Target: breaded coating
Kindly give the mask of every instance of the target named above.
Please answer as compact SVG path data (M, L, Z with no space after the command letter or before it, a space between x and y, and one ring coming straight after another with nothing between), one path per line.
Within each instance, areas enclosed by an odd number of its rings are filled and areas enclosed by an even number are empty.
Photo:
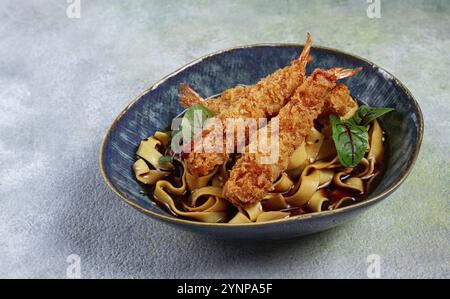
M186 108L187 108L195 104L200 104L214 113L217 114L227 109L236 102L243 97L246 97L248 93L251 89L249 87L239 86L229 89L222 93L219 97L206 100L200 96L197 92L187 85L183 84L180 84L179 87L180 92L179 96L181 105Z
M357 104L350 95L350 92L346 85L340 83L329 93L329 97L325 104L325 114L327 118L331 114L335 114L340 116L344 116L351 110L358 106Z
M282 108L276 118L279 123L279 132L278 136L279 146L279 155L277 163L269 164L261 164L262 159L271 153L263 153L260 149L255 153L247 152L240 157L232 169L230 176L224 187L224 195L234 205L240 207L248 207L260 201L267 193L276 179L287 167L289 159L295 150L302 144L314 125L314 120L326 109L330 109L343 116L350 108L348 89L342 85L336 86L336 80L351 76L360 70L332 69L328 70L316 69L297 90L288 104Z
M256 85L245 87L245 92L239 95L239 100L233 101L233 105L216 115L222 125L223 152L214 153L203 150L210 147L208 144L204 144L184 156L188 171L193 175L202 176L209 174L218 165L225 163L229 156L226 150L226 119L249 118L255 119L264 118L270 118L277 115L280 110L290 99L296 90L303 82L305 78L306 66L309 60L309 53L311 46L311 39L308 33L307 41L303 50L299 58L293 61L291 65L277 71L258 82ZM205 128L200 134L192 139L197 141L201 137L211 140L217 140L214 138L210 138L209 134L217 134L214 125ZM234 97L236 93L232 92L229 96ZM191 143L188 148L193 148Z

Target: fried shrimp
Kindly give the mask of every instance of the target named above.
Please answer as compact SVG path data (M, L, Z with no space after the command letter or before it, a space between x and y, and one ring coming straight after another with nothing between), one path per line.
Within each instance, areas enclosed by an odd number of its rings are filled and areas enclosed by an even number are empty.
M226 126L226 119L249 118L253 119L266 118L270 118L277 115L281 108L288 103L294 93L303 82L305 78L306 66L309 61L309 54L311 47L311 39L309 34L308 34L306 43L299 58L293 61L291 65L277 71L263 79L255 85L244 87L245 91L239 90L233 92L229 94L230 100L233 104L215 116L221 123L222 130L220 132L223 142L225 142ZM199 147L196 147L194 151L187 153L184 156L188 170L192 175L201 176L209 174L216 166L224 163L229 157L224 143L223 151L219 152L207 152L204 148L210 148L210 144L204 144ZM216 141L219 139L208 135L217 134L214 125L205 127L193 140L199 139ZM181 98L187 104L192 102L191 100L196 98L197 93L188 92L191 96ZM188 147L192 150L192 142Z
M286 99L286 94L292 94L301 83L305 75L306 68L306 64L310 62L311 58L309 55L312 41L309 33L307 39L303 50L299 58L291 62L291 65L279 70L258 82L257 84L249 86L237 86L224 91L219 97L211 99L207 101L203 98L192 88L185 84L180 84L178 87L180 91L179 96L181 105L186 108L195 104L199 104L216 113L223 111L243 98L266 97L272 100L274 107L267 109L267 113L277 113L279 109L279 103Z
M181 83L178 88L179 88L180 92L179 96L181 105L186 108L187 108L195 104L199 104L213 112L217 114L227 109L241 98L246 97L248 93L251 89L249 87L239 86L229 89L223 92L219 97L206 100L197 93L197 92L187 85Z
M290 102L283 107L276 118L279 124L278 138L279 146L279 154L277 163L267 164L261 163L262 159L268 155L267 151L262 151L258 148L255 154L247 151L238 159L231 172L230 176L223 189L224 196L233 204L240 207L248 207L260 201L267 193L276 179L287 167L289 159L297 147L302 144L314 125L314 120L326 109L331 109L335 114L344 115L349 109L349 102L348 89L342 85L336 86L336 80L349 77L356 73L361 69L346 69L337 68L329 70L316 69L295 92Z

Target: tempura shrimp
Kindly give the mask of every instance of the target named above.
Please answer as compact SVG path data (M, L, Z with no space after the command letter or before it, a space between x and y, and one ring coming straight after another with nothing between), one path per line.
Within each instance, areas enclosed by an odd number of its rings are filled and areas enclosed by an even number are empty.
M281 108L288 103L294 93L303 82L305 77L307 63L309 62L309 54L311 47L311 39L309 34L308 34L306 43L299 58L293 61L291 65L277 71L258 82L256 85L245 87L245 90L238 100L233 102L233 105L217 114L216 118L221 122L224 129L222 139L225 143L226 119L247 118L253 119L266 118L270 118L277 115ZM224 163L229 157L224 144L223 151L218 153L205 152L204 148L210 147L209 144L204 145L194 151L188 153L184 156L188 170L192 175L203 176L209 174L216 166ZM193 140L197 140L200 138L204 140L218 140L215 138L208 138L208 134L215 134L213 126L204 128ZM192 142L188 147L192 150Z
M233 88L229 89L225 91L218 97L206 100L202 97L194 90L186 84L180 84L179 87L180 92L178 95L180 99L180 102L183 107L187 108L195 104L199 104L216 114L227 109L241 98L246 97L248 93L251 89L245 86L237 86Z
M314 125L314 121L326 108L331 109L341 115L345 114L350 108L341 87L339 93L344 95L345 100L341 101L339 96L330 96L330 92L336 87L336 80L349 77L356 73L361 69L346 69L336 68L331 70L316 69L296 91L290 102L283 107L276 118L279 123L278 141L279 145L279 155L277 163L267 164L261 164L262 158L268 154L259 151L252 153L247 152L240 157L232 169L230 176L224 187L224 194L227 199L236 206L245 207L255 204L263 198L270 189L273 183L277 178L287 167L289 159L295 150L302 144Z

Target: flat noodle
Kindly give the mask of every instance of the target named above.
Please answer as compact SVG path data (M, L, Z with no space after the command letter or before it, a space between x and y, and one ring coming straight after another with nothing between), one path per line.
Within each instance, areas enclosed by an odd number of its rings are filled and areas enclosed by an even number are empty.
M262 207L260 202L259 202L253 206L244 209L244 210L248 216L249 219L254 222L263 211Z
M244 213L240 212L239 212L227 223L234 224L239 224L252 223L252 222Z
M288 163L288 166L286 171L290 177L298 177L300 176L308 161L308 154L306 150L306 143L303 142L302 145L295 150Z
M222 189L217 187L213 187L209 186L210 187L203 187L193 192L190 197L189 200L190 205L194 207L198 205L197 204L199 200L202 196L207 196L212 197L223 198L222 191Z
M290 216L290 214L286 212L276 211L270 211L268 212L263 212L257 217L256 222L264 222L281 219L286 218Z
M188 190L195 190L199 188L207 186L207 185L211 179L216 173L218 169L218 166L214 171L207 175L199 177L190 174L189 171L185 170L186 176L186 181Z
M315 161L319 154L321 148L325 139L323 134L314 128L313 128L311 132L307 137L305 142L304 142L295 150L293 154L289 160L288 165L286 172L290 177L299 177L307 165Z
M282 173L282 174L278 180L274 183L273 187L273 191L277 193L283 193L288 191L292 188L294 184L287 174L286 173Z
M223 195L223 186L229 175L227 163L219 166L211 173L206 176L198 177L191 175L186 169L184 162L180 161L183 167L181 186L176 187L166 178L172 173L166 168L175 169L172 163L162 165L158 160L162 155L157 148L168 144L170 140L167 133L157 132L154 136L142 141L136 154L140 157L133 165L133 169L138 181L145 184L155 185L154 194L155 199L167 207L174 213L181 217L209 223L226 222L233 224L243 224L255 222L263 222L286 218L291 215L289 211L293 209L306 209L312 212L321 212L324 207L335 209L355 202L355 198L350 196L333 199L325 189L330 185L355 193L364 193L368 189L379 172L376 165L382 161L384 153L383 144L383 133L379 123L375 120L371 125L369 132L369 142L368 151L357 167L349 168L343 168L340 164L330 134L329 127L320 132L314 128L300 147L296 149L289 161L288 167L274 183L270 192L264 197L263 201L247 208L235 208L237 212L230 215L232 206Z
M168 133L164 132L157 131L154 135L154 138L161 142L164 148L166 148L168 146L171 139L170 135Z
M356 176L364 179L370 178L373 174L375 165L374 164L375 159L371 159L371 161L370 161L365 158L363 158L360 162L359 166L362 167L363 171L359 174Z
M307 204L308 208L312 210L314 212L320 212L322 211L322 207L325 202L329 201L329 200L324 194L321 189L320 191L316 191L308 202Z
M347 172L339 172L334 176L333 181L334 185L338 186L339 187L354 190L360 192L364 192L364 187L362 179L361 179L357 177L350 177L343 181L342 178L347 176Z
M313 128L310 133L306 138L306 151L309 163L310 162L311 163L315 161L316 161L319 152L324 140L324 135L320 132L314 128Z
M211 187L206 187L198 189L193 195L193 199L195 203L200 196L209 196L208 200L200 206L194 208L190 211L183 211L177 208L174 200L172 196L181 196L187 191L186 174L184 163L182 164L184 169L182 179L182 185L178 187L173 186L169 181L161 180L156 183L154 194L155 199L170 208L171 211L180 216L197 220L203 222L213 223L222 221L226 218L229 205L227 201L223 198L221 190L219 188Z
M323 172L322 174L322 169L334 168L339 166L338 157L329 162L317 162L306 167L303 171L300 179L297 183L298 188L296 192L292 195L286 198L286 201L291 205L296 207L300 207L308 203L308 202L316 191L318 190L321 181L324 182L325 178L329 179L329 172Z
M373 159L380 162L383 160L384 151L383 142L383 132L377 120L374 120L371 129L369 133L370 139L370 144L369 142L370 149L368 155L367 155L369 160Z
M142 157L133 164L133 170L138 181L144 184L154 184L158 181L170 175L169 169L170 171L174 168L172 163L161 164L159 160L163 155L158 151L158 147L165 143L168 137L166 133L156 132L154 136L142 141L141 142L136 153L137 156ZM155 169L151 169L148 164L149 164ZM156 137L160 137L157 139Z
M281 210L286 209L289 207L282 193L268 193L264 198L264 207L267 209L271 211L276 210Z
M138 159L133 165L133 169L137 180L142 183L151 185L156 183L158 181L170 175L170 172L161 171L157 170L150 169L146 162L142 159Z
M153 136L141 141L137 151L136 155L140 157L146 161L150 164L157 170L163 169L168 170L173 169L173 165L170 162L162 164L160 163L160 159L163 155L158 151L158 147L163 143ZM157 132L157 134L163 134L165 133Z
M336 156L337 154L334 144L334 142L331 136L327 136L324 140L317 156L317 160L327 160Z
M331 207L332 211L333 210L337 209L345 205L350 204L354 202L354 198L352 197L343 197L333 205Z

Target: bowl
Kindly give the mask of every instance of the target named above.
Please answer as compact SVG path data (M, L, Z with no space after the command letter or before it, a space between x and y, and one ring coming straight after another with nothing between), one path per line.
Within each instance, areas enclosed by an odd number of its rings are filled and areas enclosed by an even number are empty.
M228 88L241 84L253 84L263 77L288 64L299 55L304 45L292 44L259 44L224 50L199 58L162 79L136 97L117 117L108 130L103 140L100 151L100 168L107 185L125 202L148 216L183 229L218 238L241 239L273 239L290 238L322 231L345 223L386 198L399 187L409 174L417 158L423 135L423 117L418 103L404 85L390 73L365 59L336 50L322 47L312 47L311 54L313 59L308 68L308 74L313 69L319 67L325 68L338 67L353 68L362 66L363 70L355 76L344 80L354 98L371 106L393 107L395 111L384 116L382 120L388 141L385 146L387 155L384 173L376 186L364 201L337 210L301 215L269 222L245 224L216 224L204 223L178 218L161 208L150 198L142 192L142 187L137 183L132 169L138 144L141 140L166 127L172 119L183 111L177 99L178 90L177 86L181 83L187 83L205 97L217 94Z

